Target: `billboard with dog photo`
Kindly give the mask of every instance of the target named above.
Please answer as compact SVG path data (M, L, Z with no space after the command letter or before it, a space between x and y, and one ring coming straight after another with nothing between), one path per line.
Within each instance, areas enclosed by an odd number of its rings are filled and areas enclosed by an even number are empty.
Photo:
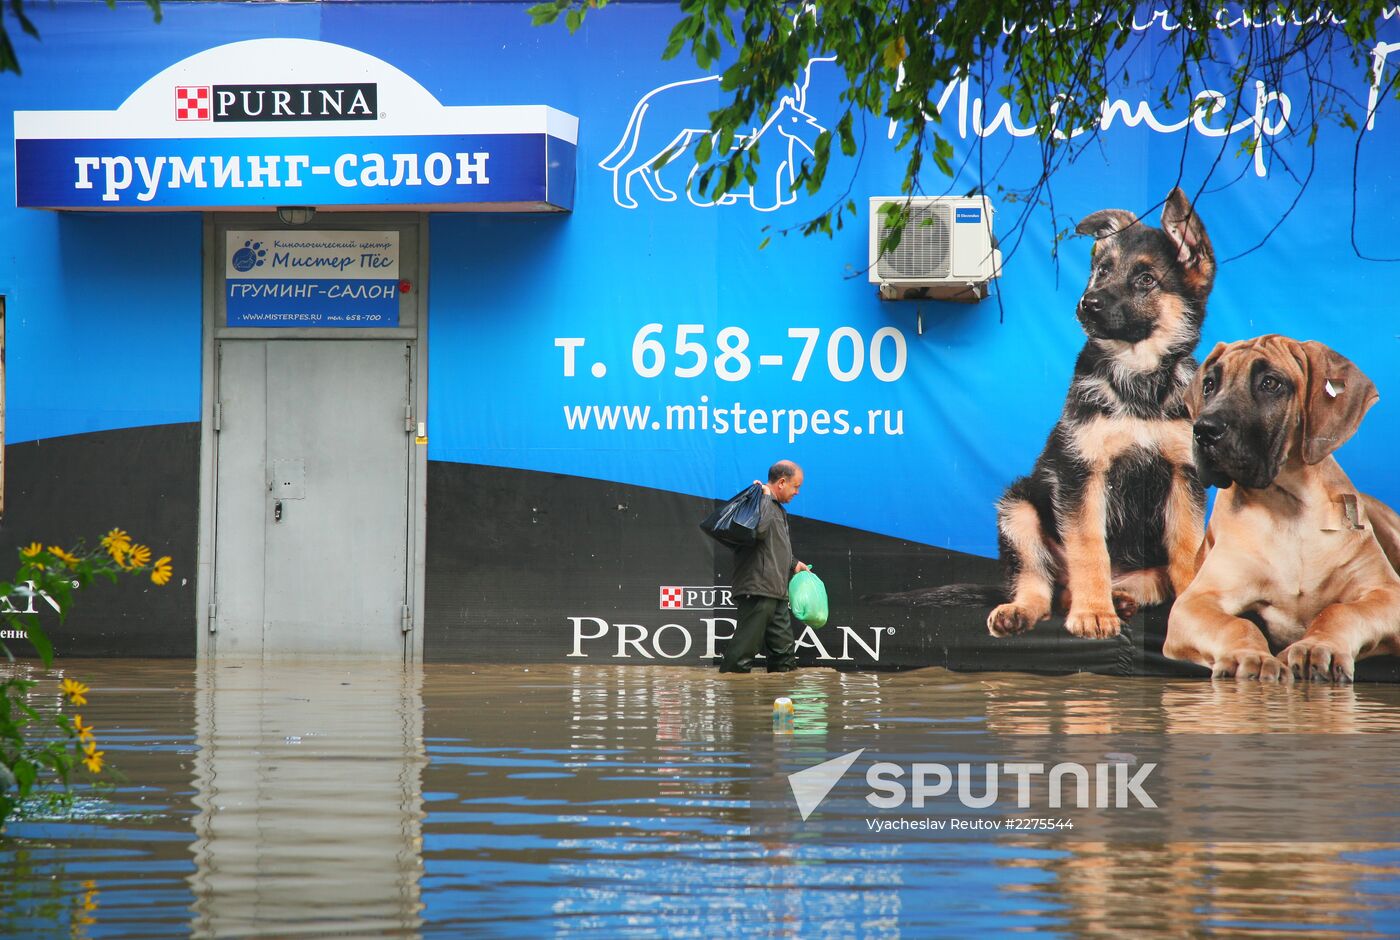
M894 127L867 116L857 157L835 156L819 194L790 190L800 167L842 116L838 62L813 56L780 104L733 143L762 153L756 178L718 200L701 195L693 149L723 98L716 71L661 57L676 11L663 5L618 4L588 19L580 34L531 26L523 4L343 4L281 10L215 4L170 9L157 29L118 13L100 82L85 71L95 12L63 5L48 11L22 80L0 86L13 111L109 110L172 64L238 39L281 37L333 42L399 69L444 106L543 104L578 119L571 211L546 216L434 210L428 226L424 656L429 659L694 664L713 662L734 629L731 554L702 535L696 523L782 458L802 465L806 482L790 509L794 551L827 582L832 620L797 636L802 661L848 667L936 665L1069 671L1278 671L1262 659L1293 648L1291 668L1346 679L1359 652L1387 650L1389 506L1400 502L1391 466L1400 429L1397 335L1400 113L1400 14L1383 19L1364 63L1337 57L1331 77L1353 120L1326 116L1303 78L1203 70L1183 99L1161 101L1153 85L1178 25L1165 9L1147 6L1125 29L1124 77L1100 108L1092 145L1055 167L1049 190L1031 194L1044 166L1035 121L1003 98L996 76L960 80L933 91L954 175L927 168L923 194L963 199L947 222L995 236L1001 270L980 303L883 299L870 281L869 199L898 195L905 164ZM162 518L194 559L201 409L199 216L59 213L0 207L14 246L0 260L0 292L12 296L10 442L21 487L59 489L94 447L135 477L144 461L185 499L179 521ZM1269 520L1199 552L1212 506L1229 505L1258 491ZM1203 564L1241 573L1189 622L1168 619ZM863 214L830 236L801 236L800 226L846 192ZM1328 508L1305 526L1278 505L1298 479ZM1274 334L1291 339L1221 352L1208 394L1195 365L1217 346ZM1357 603L1372 605L1327 627L1327 643L1303 635L1324 609ZM114 397L107 376L136 368L163 380ZM185 609L143 629L143 648L166 648ZM1241 19L1236 41L1290 25L1250 22L1227 4L1221 15ZM1302 454L1320 421L1329 428L1327 452L1311 463ZM74 453L71 470L37 458L58 439ZM1269 580L1226 558L1274 557ZM1385 655L1361 674L1400 678ZM1373 409L1353 407L1370 383L1381 398ZM142 437L171 436L153 457ZM1299 584L1308 603L1282 603Z
M1389 237L1397 179L1385 154L1391 36L1377 41L1371 69L1351 69L1351 100L1374 108L1358 134L1322 122L1310 146L1307 88L1252 81L1227 101L1228 75L1205 75L1194 92L1219 102L1211 116L1150 97L1153 63L1173 31L1168 17L1144 15L1133 30L1149 40L1132 60L1133 75L1104 104L1096 147L1055 172L1052 204L991 198L1004 266L990 300L976 305L880 301L867 283L864 232L806 239L775 234L826 206L784 186L814 135L839 119L834 62L813 59L776 118L753 132L766 141L759 182L715 204L696 193L693 158L654 168L654 155L704 132L703 114L722 100L713 80L664 63L630 62L616 74L636 92L584 110L579 199L607 219L609 236L562 276L538 285L540 319L480 323L497 349L525 344L548 353L533 363L498 359L469 384L528 384L533 394L506 414L485 398L448 403L491 432L458 451L451 440L435 453L459 473L486 466L544 473L540 487L559 493L606 479L617 499L579 491L569 502L607 506L585 529L607 533L567 572L543 571L534 589L598 600L569 608L567 657L614 662L664 661L712 654L715 611L646 610L623 599L673 585L726 581L730 559L687 529L710 504L675 509L651 542L638 529L633 492L727 498L781 456L803 464L807 482L795 503L795 550L832 584L834 619L894 660L1052 668L1173 669L1159 656L1170 601L1194 576L1209 499L1195 472L1186 396L1198 358L1218 342L1274 332L1327 343L1378 375L1391 369L1385 300L1396 292ZM1031 129L989 81L960 81L936 93L958 176L926 180L929 194L978 192L990 167L1007 196L1034 183L1042 164ZM868 126L861 158L829 172L862 194L890 193L902 162L881 125ZM1347 448L1350 472L1385 501L1387 443L1400 419L1377 410ZM812 630L805 641L817 662L870 655ZM587 28L596 55L625 22L597 16ZM572 232L550 247L566 260ZM591 304L570 303L577 286ZM511 264L504 247L491 263ZM1276 650L1298 639L1276 635Z

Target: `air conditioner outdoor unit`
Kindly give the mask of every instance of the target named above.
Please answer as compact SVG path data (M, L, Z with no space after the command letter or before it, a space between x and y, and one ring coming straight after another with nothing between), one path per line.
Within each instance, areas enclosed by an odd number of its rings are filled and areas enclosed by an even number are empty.
M877 284L882 300L927 299L975 303L988 296L989 281L1000 275L1001 257L992 228L993 207L987 196L955 197L916 197L889 196L869 198L869 282ZM903 205L907 200L910 212L899 245L882 256L880 248L889 229L882 207L887 204Z

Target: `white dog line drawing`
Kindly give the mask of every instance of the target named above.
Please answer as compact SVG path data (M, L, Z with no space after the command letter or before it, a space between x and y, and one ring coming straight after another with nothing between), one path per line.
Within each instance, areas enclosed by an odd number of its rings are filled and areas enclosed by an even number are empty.
M662 169L686 151L701 135L713 135L708 116L714 108L719 75L665 84L644 94L634 107L620 142L597 166L613 173L613 198L618 205L631 210L639 206L632 193L632 181L638 176L658 202L674 202L679 197L659 178ZM795 194L789 191L801 159L796 147L813 154L816 138L826 130L805 109L814 64L835 62L834 57L817 57L807 63L801 84L794 86L792 96L783 96L771 117L748 134L736 136L730 152L755 146L770 130L776 129L785 140L787 151L770 176L774 186L756 195L754 191L733 191L714 203L693 190L704 167L698 164L687 174L688 200L696 206L731 205L744 198L758 211L771 211L796 200ZM726 159L728 154L714 154L711 163Z

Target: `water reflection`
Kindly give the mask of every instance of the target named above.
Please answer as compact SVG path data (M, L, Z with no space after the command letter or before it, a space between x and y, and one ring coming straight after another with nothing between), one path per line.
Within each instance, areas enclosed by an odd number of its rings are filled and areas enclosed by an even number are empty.
M22 821L0 843L0 934L39 935L52 920L102 936L464 935L929 936L1033 932L1093 936L1279 933L1400 935L1400 846L1301 842L1285 813L1247 841L1082 841L969 836L962 842L891 839L843 845L811 835L760 837L751 828L750 801L784 793L784 780L765 778L750 764L752 740L770 735L773 698L792 698L797 722L783 746L815 756L842 734L873 746L914 732L961 735L973 749L993 735L1351 734L1400 731L1400 686L1265 686L1253 683L989 674L804 672L741 676L670 667L431 665L415 671L358 664L169 663L106 661L81 664L75 674L93 686L88 716L126 780L105 793L85 793L76 817ZM1368 820L1394 811L1400 780L1376 780L1375 800L1335 811ZM47 685L35 701L57 700Z
M377 933L412 931L419 927L423 801L420 770L426 761L422 733L421 670L369 664L221 662L201 666L197 674L195 727L199 750L194 769L196 814L194 818L193 932L197 936L346 931Z
M1400 688L1269 687L1246 683L1004 675L799 673L793 676L719 677L694 670L570 667L433 667L425 689L431 757L427 786L436 796L425 828L427 930L661 933L890 936L1035 930L1089 935L1231 933L1271 929L1392 934L1400 856L1393 845L1292 843L1285 817L1248 842L1128 844L970 837L966 843L900 841L839 846L813 839L764 842L748 831L747 803L783 783L755 779L746 743L771 731L771 701L781 694L793 699L798 714L790 749L824 759L823 734L859 731L877 748L880 734L922 729L970 736L1400 731ZM450 706L470 687L500 705L490 721L467 718ZM1376 807L1338 807L1338 813L1380 812L1399 784L1389 780Z
M1063 923L1077 935L1118 937L1126 934L1226 935L1306 931L1310 936L1394 935L1400 924L1392 903L1378 897L1395 891L1400 868L1398 847L1373 843L1306 843L1288 839L1296 822L1282 812L1250 842L1167 842L1160 844L1067 843L1063 855L1007 863L1051 875L1044 883L1011 886L1029 905L1062 911ZM1291 734L1347 734L1400 732L1400 703L1394 687L1299 684L1292 687L1233 681L1122 684L1099 679L1050 680L1019 688L1015 678L988 679L988 730L1027 734ZM1393 792L1372 806L1334 806L1333 812L1364 819L1394 797ZM1286 804L1287 779L1279 779L1265 796ZM1393 790L1395 781L1377 781L1378 789Z

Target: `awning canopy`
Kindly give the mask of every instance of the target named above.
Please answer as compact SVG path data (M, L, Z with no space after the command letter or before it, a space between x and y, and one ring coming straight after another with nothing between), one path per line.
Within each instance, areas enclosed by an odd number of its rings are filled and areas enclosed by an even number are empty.
M292 205L328 210L513 211L571 211L574 197L577 118L547 106L446 107L407 74L368 54L330 43L298 39L260 39L220 46L187 58L147 81L115 111L15 112L17 204L21 207L77 210L257 210Z

